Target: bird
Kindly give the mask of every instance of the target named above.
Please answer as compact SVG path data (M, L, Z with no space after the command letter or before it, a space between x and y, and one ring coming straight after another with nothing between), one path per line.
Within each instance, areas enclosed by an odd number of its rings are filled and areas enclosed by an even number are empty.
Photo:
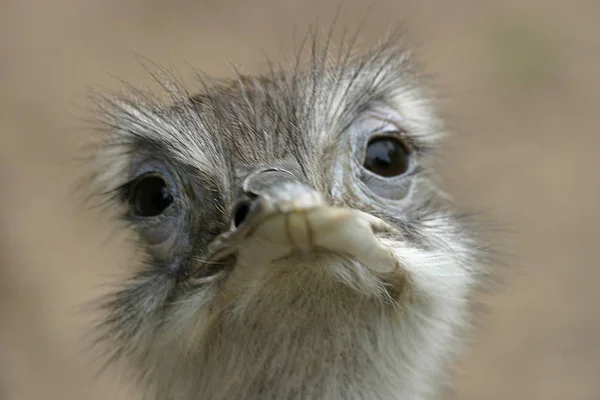
M425 76L404 41L392 37L361 53L350 44L337 54L313 37L285 64L270 63L267 73L252 75L234 71L233 77L216 79L198 73L198 86L190 87L166 68L155 65L151 73L163 87L157 94L125 85L125 92L95 95L94 123L97 134L88 182L94 198L100 199L109 218L128 234L141 261L123 267L129 274L101 300L102 317L93 330L108 362L123 362L133 367L133 378L151 399L332 399L438 399L445 388L450 365L462 351L470 321L470 303L482 269L477 234L437 181L437 158L446 130Z

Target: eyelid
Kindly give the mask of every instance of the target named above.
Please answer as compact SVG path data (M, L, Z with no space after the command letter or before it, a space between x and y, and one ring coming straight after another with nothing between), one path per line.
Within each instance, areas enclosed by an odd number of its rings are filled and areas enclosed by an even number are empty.
M393 137L399 140L407 153L408 156L412 158L415 150L407 135L405 130L401 128L390 129L390 122L387 123L378 128L373 129L367 133L361 145L360 150L357 155L360 162L365 158L368 145L373 138L378 138Z
M379 130L375 129L370 132L367 138L367 142L375 138L380 138L391 137L399 139L401 142L407 146L407 150L412 151L412 147L408 142L407 138L408 138L406 131L400 128L398 129L391 129L383 129Z
M412 158L415 150L414 147L408 138L406 131L402 130L398 131L399 130L388 130L379 133L375 133L370 136L366 142L365 149L370 141L376 138L394 138L398 140L404 149L407 155Z
M405 146L407 151L412 155L419 152L419 148L414 138L410 133L411 130L407 128L401 116L392 108L386 104L381 103L374 106L367 111L362 118L363 123L371 123L376 127L369 130L366 134L368 138L379 131L386 133L390 133L400 138Z
M160 159L141 155L133 159L129 168L130 178L128 182L130 184L135 182L141 178L148 175L154 174L163 178L169 187L176 188L178 181L177 182L178 175L172 172L173 170L168 163Z

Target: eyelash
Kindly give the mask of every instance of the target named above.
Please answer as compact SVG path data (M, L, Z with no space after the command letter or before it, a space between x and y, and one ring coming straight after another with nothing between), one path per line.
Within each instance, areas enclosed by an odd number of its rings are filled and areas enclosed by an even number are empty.
M365 142L365 146L374 137L394 137L399 139L405 147L408 154L412 154L414 149L408 136L404 130L400 128L396 129L388 129L389 124L384 124L381 128L373 129L367 136Z

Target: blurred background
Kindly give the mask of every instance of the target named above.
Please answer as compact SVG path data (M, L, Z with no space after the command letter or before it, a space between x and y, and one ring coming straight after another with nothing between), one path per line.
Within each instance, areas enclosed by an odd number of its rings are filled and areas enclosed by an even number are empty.
M155 84L136 60L136 53L177 70L184 78L192 75L191 65L214 76L231 76L230 61L248 72L266 71L265 53L277 61L314 22L327 31L339 7L338 25L355 29L368 13L358 48L367 49L392 26L404 22L427 72L433 75L442 99L442 109L455 136L448 139L441 169L448 189L465 209L480 211L496 223L495 237L507 255L499 271L504 284L479 297L489 310L480 314L468 354L454 367L455 390L446 396L450 399L600 399L600 289L599 243L600 162L597 158L600 99L600 2L593 0L448 0L328 1L106 0L2 0L0 15L0 398L8 400L51 399L138 399L135 389L117 376L96 377L81 337L92 316L80 308L101 290L101 285L127 263L127 249L108 240L107 226L79 209L71 190L80 172L73 162L82 138L80 123L88 104L84 94L89 86L120 88L117 76L136 85Z

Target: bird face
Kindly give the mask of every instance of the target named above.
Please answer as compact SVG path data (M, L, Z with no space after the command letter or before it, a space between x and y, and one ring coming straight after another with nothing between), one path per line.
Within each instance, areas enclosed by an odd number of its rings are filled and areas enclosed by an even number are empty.
M98 329L112 359L123 358L133 361L143 381L161 398L193 398L203 392L210 398L351 398L370 392L370 399L429 393L445 360L453 351L455 334L465 319L465 304L475 277L475 251L464 227L455 216L448 201L432 184L435 148L443 130L406 52L388 43L357 59L348 55L337 62L327 62L327 56L313 56L307 67L256 78L239 75L235 80L204 83L200 92L192 95L173 78L166 85L169 102L137 92L128 97L99 99L99 123L109 132L100 143L92 185L135 236L142 262L131 270L131 279L109 296L104 306L107 316Z

